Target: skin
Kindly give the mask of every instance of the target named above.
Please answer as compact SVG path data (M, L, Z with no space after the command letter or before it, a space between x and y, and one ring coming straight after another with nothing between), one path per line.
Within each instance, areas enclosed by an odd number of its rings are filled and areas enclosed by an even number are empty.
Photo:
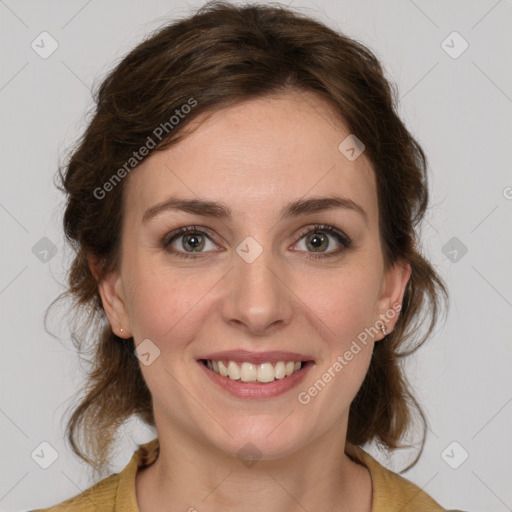
M337 147L350 134L328 105L312 93L294 92L247 101L193 121L187 138L164 151L152 153L129 177L125 191L128 207L123 221L121 267L99 284L104 307L115 334L128 339L132 335L136 344L148 338L162 351L152 364L140 366L153 398L155 419L161 450L158 461L137 473L136 490L140 512L196 509L201 511L228 510L264 512L305 510L371 512L372 484L368 470L344 454L349 407L367 373L373 347L383 336L380 331L306 406L297 401L298 392L307 390L348 349L355 338L402 299L411 268L403 262L385 272L378 223L379 216L374 171L364 153L351 163ZM304 383L276 398L248 399L234 397L210 381L195 361L209 352L240 348L248 350L285 350L311 355L315 362ZM232 209L234 218L222 220L184 212L167 211L143 223L144 211L173 195L189 199L222 201ZM341 195L359 204L367 213L367 222L355 211L339 208L279 221L279 213L284 205L299 198ZM333 225L352 239L353 245L335 256L311 260L307 254L320 254L306 244L315 223ZM194 225L209 228L217 240L204 237L205 245L196 259L181 259L175 252L184 251L181 237L165 250L160 240L175 228ZM250 265L237 254L236 247L250 235L264 250ZM236 454L249 441L263 454L255 465L246 468ZM344 247L332 236L325 253ZM398 315L385 325L389 334Z

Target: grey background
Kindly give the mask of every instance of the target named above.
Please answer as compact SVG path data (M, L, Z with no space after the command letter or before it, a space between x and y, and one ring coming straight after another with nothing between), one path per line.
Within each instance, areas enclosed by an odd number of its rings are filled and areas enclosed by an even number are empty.
M426 151L430 163L432 203L421 233L425 251L448 284L451 295L449 316L444 326L440 324L433 338L408 363L408 374L429 420L431 428L421 461L404 475L446 507L473 511L502 512L512 510L512 389L511 385L512 251L512 177L510 169L512 94L512 68L510 64L512 1L498 1L298 1L291 4L368 45L382 61L390 78L400 86L400 115ZM204 2L160 1L28 1L0 0L0 52L1 164L0 215L2 241L0 291L2 336L0 421L1 439L0 511L16 511L52 505L92 485L87 468L74 457L64 439L65 416L83 380L78 359L67 337L66 319L50 324L60 341L44 332L43 312L60 291L70 259L61 230L62 197L52 184L54 172L85 125L85 114L92 105L90 89L143 36L169 19L185 15ZM131 457L136 443L152 439L155 433L134 422L122 430L113 472L121 470ZM415 454L414 450L397 453L389 458L371 446L368 451L389 468L400 471ZM45 30L59 43L56 51L44 60L30 45ZM49 443L59 455L49 469L42 469L31 456L43 441ZM463 47L454 30L470 45L464 53L453 58ZM49 242L55 245L56 253L43 253ZM456 470L449 466L460 464L464 450L470 455Z

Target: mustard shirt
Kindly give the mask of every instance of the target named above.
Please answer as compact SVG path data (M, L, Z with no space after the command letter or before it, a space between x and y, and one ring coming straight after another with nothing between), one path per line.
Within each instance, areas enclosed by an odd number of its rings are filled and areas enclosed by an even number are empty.
M50 508L33 510L32 512L139 512L135 490L135 478L138 468L149 465L155 461L159 452L159 443L157 438L150 442L140 445L128 464L120 473L111 475L97 483L78 495ZM442 507L416 485L397 474L387 469L361 448L353 445L347 444L345 451L350 458L366 466L371 474L373 489L372 512L429 512L446 511Z

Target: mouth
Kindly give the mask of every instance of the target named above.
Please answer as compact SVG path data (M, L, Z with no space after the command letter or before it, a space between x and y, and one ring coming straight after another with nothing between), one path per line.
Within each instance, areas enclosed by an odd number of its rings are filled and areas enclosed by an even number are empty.
M256 382L262 384L267 384L277 380L284 379L302 370L306 365L314 363L311 361L279 361L275 363L269 362L254 364L247 361L241 362L222 360L201 359L200 361L210 370L219 375L234 381L251 382Z
M230 351L210 355L197 361L210 379L225 390L238 397L247 398L261 398L274 397L289 391L305 378L306 374L315 363L313 359L308 356L287 352L278 352L252 353L244 351Z

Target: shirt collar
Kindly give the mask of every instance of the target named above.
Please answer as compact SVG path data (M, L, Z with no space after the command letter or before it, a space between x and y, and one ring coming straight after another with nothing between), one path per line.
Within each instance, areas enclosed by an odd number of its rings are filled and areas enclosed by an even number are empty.
M150 465L157 459L159 452L159 441L157 437L156 439L141 445L139 445L139 449L135 452L127 466L123 469L119 475L119 479L114 512L139 512L136 497L135 488L135 480L138 469Z

